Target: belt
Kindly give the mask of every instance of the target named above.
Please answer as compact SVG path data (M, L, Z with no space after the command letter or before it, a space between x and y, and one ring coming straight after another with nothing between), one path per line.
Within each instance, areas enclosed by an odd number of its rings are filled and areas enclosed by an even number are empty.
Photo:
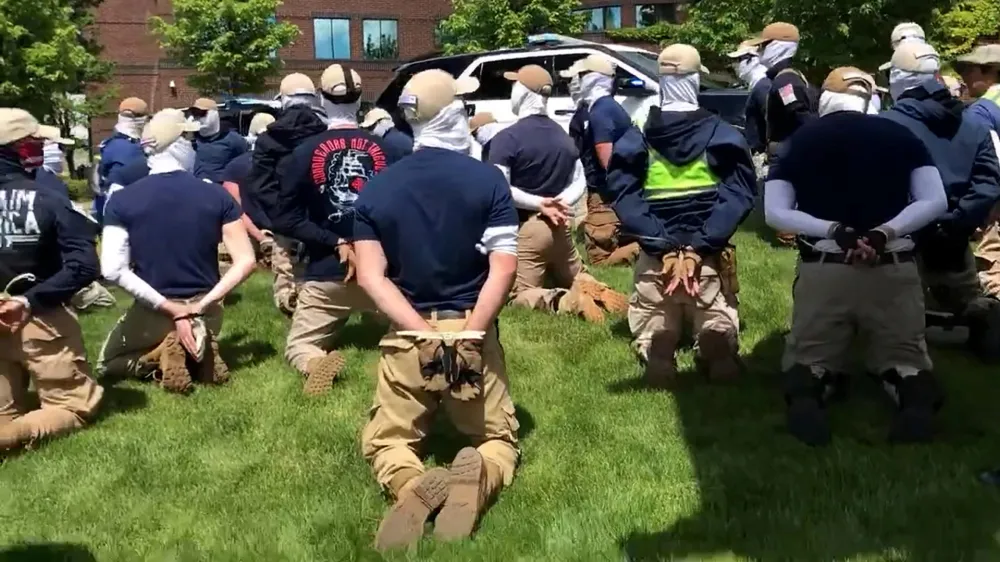
M457 320L466 319L471 313L471 311L439 310L434 310L422 313L421 314L422 318L434 321L443 320Z
M800 258L803 263L819 263L846 264L846 253L832 253L813 251L800 251ZM901 251L892 253L885 253L878 256L874 265L886 265L913 262L915 258L914 251Z

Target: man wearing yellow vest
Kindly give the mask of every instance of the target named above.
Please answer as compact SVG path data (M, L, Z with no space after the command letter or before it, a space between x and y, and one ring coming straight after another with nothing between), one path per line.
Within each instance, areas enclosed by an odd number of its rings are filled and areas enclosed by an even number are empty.
M608 172L608 188L613 196L613 205L625 232L637 238L642 250L635 267L635 289L629 307L629 322L639 356L646 364L646 378L652 386L669 386L676 376L675 353L685 320L693 323L699 363L712 381L724 381L739 375L737 291L735 255L728 241L752 209L756 182L753 164L745 138L734 128L698 105L701 72L706 72L696 48L678 43L666 48L659 57L661 105L651 110L641 135L637 129L630 130L615 145Z

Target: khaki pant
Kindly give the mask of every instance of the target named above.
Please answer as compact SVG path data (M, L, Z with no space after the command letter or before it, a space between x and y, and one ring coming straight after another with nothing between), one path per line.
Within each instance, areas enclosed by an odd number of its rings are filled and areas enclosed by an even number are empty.
M536 213L520 226L518 237L518 263L515 284L512 293L512 304L533 309L553 310L553 304L572 284L577 275L584 271L583 265L572 239L568 226L554 227ZM553 283L558 289L544 289L547 274L551 275Z
M976 263L971 248L967 248L964 257L964 268L960 271L931 271L920 260L918 255L918 269L923 285L928 310L959 314L963 313L967 307L983 294L977 274Z
M845 373L851 370L851 348L856 334L868 341L865 366L871 373L880 374L893 368L905 372L912 370L930 370L932 366L925 339L924 296L917 266L913 262L867 267L838 264L800 263L793 291L794 302L791 332L787 338L782 367L787 371L796 364L819 367L831 372Z
M984 293L995 298L1000 298L1000 222L993 222L984 231L975 252L979 280Z
M506 374L504 352L499 342L497 332L494 326L486 333L483 352L484 367L482 395L468 402L456 399L449 393L435 393L424 390L425 380L421 372L418 350L412 340L389 333L382 339L376 393L369 421L362 434L362 453L371 464L378 483L393 492L393 479L399 474L423 473L425 467L419 456L421 446L430 431L435 412L441 406L458 431L470 439L484 459L499 467L503 485L509 485L513 478L519 455L517 444L518 424ZM433 329L445 332L462 330L466 320L430 320ZM501 482L490 482L490 487L499 489ZM488 496L497 490L490 489Z
M287 361L300 372L305 373L309 361L315 358L323 357L333 350L334 341L348 321L352 312L375 311L375 306L365 292L355 283L305 281L299 288L297 306L294 313L286 344L285 356Z
M139 370L138 359L156 348L174 329L174 323L165 315L136 301L117 322L103 344L98 362L97 371L100 376L116 378L141 378L149 375ZM221 331L223 320L223 307L216 303L205 310L205 325L216 337ZM201 296L179 300L186 303L196 302Z
M109 290L95 280L94 282L77 292L71 299L71 305L78 310L84 310L92 306L103 308L109 308L115 306L116 300Z
M274 275L273 294L275 304L281 311L294 311L297 296L298 286L295 280L299 264L298 253L298 241L282 236L275 236L271 260L272 271Z
M697 299L689 295L680 288L672 295L665 294L666 286L661 274L662 261L642 252L637 261L634 272L634 291L630 299L628 318L636 352L642 357L648 359L648 353L653 337L662 332L672 332L679 337L683 330L683 322L688 319L696 336L709 332L723 333L728 337L735 352L738 348L739 318L737 297L724 288L719 275L717 260L708 259L702 264L699 295Z
M17 334L0 334L0 450L49 436L81 428L87 419L95 413L103 395L103 389L91 378L81 331L76 315L67 308L61 307L37 313ZM29 375L34 381L41 408L31 412L24 412Z
M598 194L590 194L587 199L587 215L583 223L584 237L589 263L593 265L615 265L629 263L635 252L629 252L627 247L620 247L618 233L620 221L610 206L605 204Z

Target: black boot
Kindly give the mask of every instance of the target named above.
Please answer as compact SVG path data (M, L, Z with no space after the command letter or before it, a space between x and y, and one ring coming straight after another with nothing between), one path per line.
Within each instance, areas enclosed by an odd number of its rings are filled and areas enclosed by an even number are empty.
M896 369L884 373L882 377L887 389L897 401L899 408L889 432L889 441L896 444L925 443L932 441L934 414L943 406L944 395L939 383L930 371L920 371L915 375L903 377Z
M796 365L785 374L785 383L787 408L787 425L790 433L801 442L810 446L823 446L829 444L831 437L831 431L824 407L824 399L827 383L826 378L830 375L824 374L817 376L810 367L803 365Z
M984 297L977 300L969 306L962 316L969 329L968 347L982 362L995 363L1000 362L1000 302L988 297Z

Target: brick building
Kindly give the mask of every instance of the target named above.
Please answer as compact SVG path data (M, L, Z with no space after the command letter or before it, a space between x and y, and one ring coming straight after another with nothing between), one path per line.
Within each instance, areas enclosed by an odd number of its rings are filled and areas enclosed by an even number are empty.
M374 99L391 78L395 67L404 61L436 50L436 30L438 23L450 14L452 0L284 0L276 18L296 24L302 33L293 45L280 52L287 72L303 72L317 79L324 68L336 61L348 61L363 77L366 99ZM184 107L198 96L186 83L187 71L165 58L147 24L151 16L168 16L172 13L170 0L106 0L98 7L96 32L104 47L104 56L116 64L114 83L123 97L135 95L148 101L153 110L169 107ZM684 18L684 0L581 0L589 18L586 38L602 41L603 30L648 25L657 21L678 21ZM113 118L95 119L92 129L95 143L108 135L114 122Z

